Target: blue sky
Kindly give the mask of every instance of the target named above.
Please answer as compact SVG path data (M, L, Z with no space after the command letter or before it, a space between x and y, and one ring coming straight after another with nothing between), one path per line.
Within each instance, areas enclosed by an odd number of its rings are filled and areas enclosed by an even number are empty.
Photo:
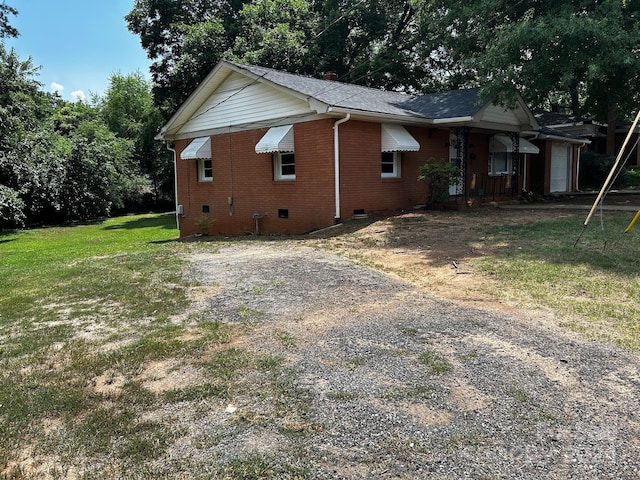
M88 99L92 93L102 95L108 86L111 73L127 74L139 71L149 79L148 68L150 63L139 42L139 38L128 31L124 17L132 8L134 0L3 0L6 4L18 10L18 15L10 18L10 23L21 33L17 39L5 39L6 48L13 47L23 61L32 56L33 63L42 67L36 79L43 84L42 90L51 92L57 90L65 100Z

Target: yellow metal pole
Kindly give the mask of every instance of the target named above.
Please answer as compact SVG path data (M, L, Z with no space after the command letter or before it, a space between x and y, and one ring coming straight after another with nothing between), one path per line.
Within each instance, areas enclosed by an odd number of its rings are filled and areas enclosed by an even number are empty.
M622 157L627 144L638 123L640 119L640 111L639 111L632 125L618 154L615 162L596 199L584 223L585 228L587 226L596 209L598 204L601 200L618 166Z
M627 227L624 232L625 233L629 232L640 217L640 210L639 210L631 221Z

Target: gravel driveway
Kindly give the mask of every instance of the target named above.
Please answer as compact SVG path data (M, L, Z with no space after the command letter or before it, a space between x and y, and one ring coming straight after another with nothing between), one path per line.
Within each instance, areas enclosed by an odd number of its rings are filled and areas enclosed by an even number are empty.
M295 375L296 388L305 395L309 408L303 415L318 428L303 430L297 438L287 435L268 421L243 430L226 430L218 450L231 457L266 451L283 463L304 466L312 479L416 478L451 479L471 478L546 479L640 479L640 381L638 357L607 344L589 341L556 326L552 320L523 312L512 316L450 302L332 254L289 240L232 243L221 247L218 253L198 253L190 256L192 273L202 284L219 286L196 306L210 313L210 319L234 323L251 321L252 327L241 341L244 347L256 352L284 356ZM249 396L234 399L238 416L245 410L260 408L259 400ZM201 433L212 425L193 426Z

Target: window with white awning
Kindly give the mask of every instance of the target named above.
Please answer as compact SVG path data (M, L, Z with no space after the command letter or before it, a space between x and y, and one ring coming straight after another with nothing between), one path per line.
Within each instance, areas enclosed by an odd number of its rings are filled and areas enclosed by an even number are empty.
M382 134L381 141L382 146L381 151L384 152L419 151L420 145L415 139L403 126L394 124L381 124L381 130Z
M419 151L420 145L415 139L403 126L394 124L381 124L381 178L401 178L401 152L406 151Z
M490 145L489 166L489 175L506 175L514 173L513 157L514 149L514 141L508 136L503 134L493 135ZM523 138L519 138L518 142L519 146L518 150L520 154L539 154L539 148Z
M283 126L271 127L255 146L256 153L292 152L294 152L294 136L293 125L287 125Z
M256 153L270 153L273 155L274 167L274 180L295 180L294 132L293 125L285 125L270 128L255 146Z
M513 140L506 135L498 134L493 137L494 140L491 151L494 152L502 152L513 153ZM532 154L539 154L539 148L530 142L523 138L519 138L519 153Z

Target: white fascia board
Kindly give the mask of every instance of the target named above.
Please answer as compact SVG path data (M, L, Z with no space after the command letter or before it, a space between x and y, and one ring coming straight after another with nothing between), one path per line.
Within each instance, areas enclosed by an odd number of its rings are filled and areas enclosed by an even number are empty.
M329 105L314 98L309 98L305 99L308 103L311 109L319 114L321 114L329 112L331 107Z
M215 128L213 129L200 130L195 132L183 133L172 136L171 140L176 140L187 139L195 137L211 136L265 128L270 128L276 126L285 125L293 123L299 123L317 120L331 117L327 115L309 114L303 116L293 117L289 117L282 119L276 119L248 124L235 125Z
M526 103L520 94L521 93L517 93L517 101L520 107L525 114L529 122L530 129L537 129L541 127L535 116Z
M474 122L478 122L472 117L467 116L465 117L457 117L441 119L433 119L429 121L433 125L456 124Z
M583 145L591 144L592 142L587 139L583 139L569 138L557 135L553 135L545 134L539 132L533 131L524 131L520 133L522 137L530 141L539 140L552 140L561 141L574 144Z
M342 118L347 114L351 114L351 120L356 120L377 122L381 122L385 121L393 123L400 123L406 125L427 125L431 124L431 120L420 117L411 115L400 115L377 112L372 112L364 110L344 108L340 107L330 106L327 111L327 113L336 118Z
M517 97L516 102L518 107L520 107L519 111L524 114L526 121L519 115L517 114L518 110L516 108L516 116L522 125L523 122L528 128L534 130L540 128L540 125L530 109L526 104L520 94L516 92ZM482 105L474 115L474 121L480 122L478 119L482 117L486 109L493 105L500 106L489 100ZM513 129L513 127L507 127L504 131L520 131L520 128ZM493 124L499 127L495 129L500 129L499 124Z

